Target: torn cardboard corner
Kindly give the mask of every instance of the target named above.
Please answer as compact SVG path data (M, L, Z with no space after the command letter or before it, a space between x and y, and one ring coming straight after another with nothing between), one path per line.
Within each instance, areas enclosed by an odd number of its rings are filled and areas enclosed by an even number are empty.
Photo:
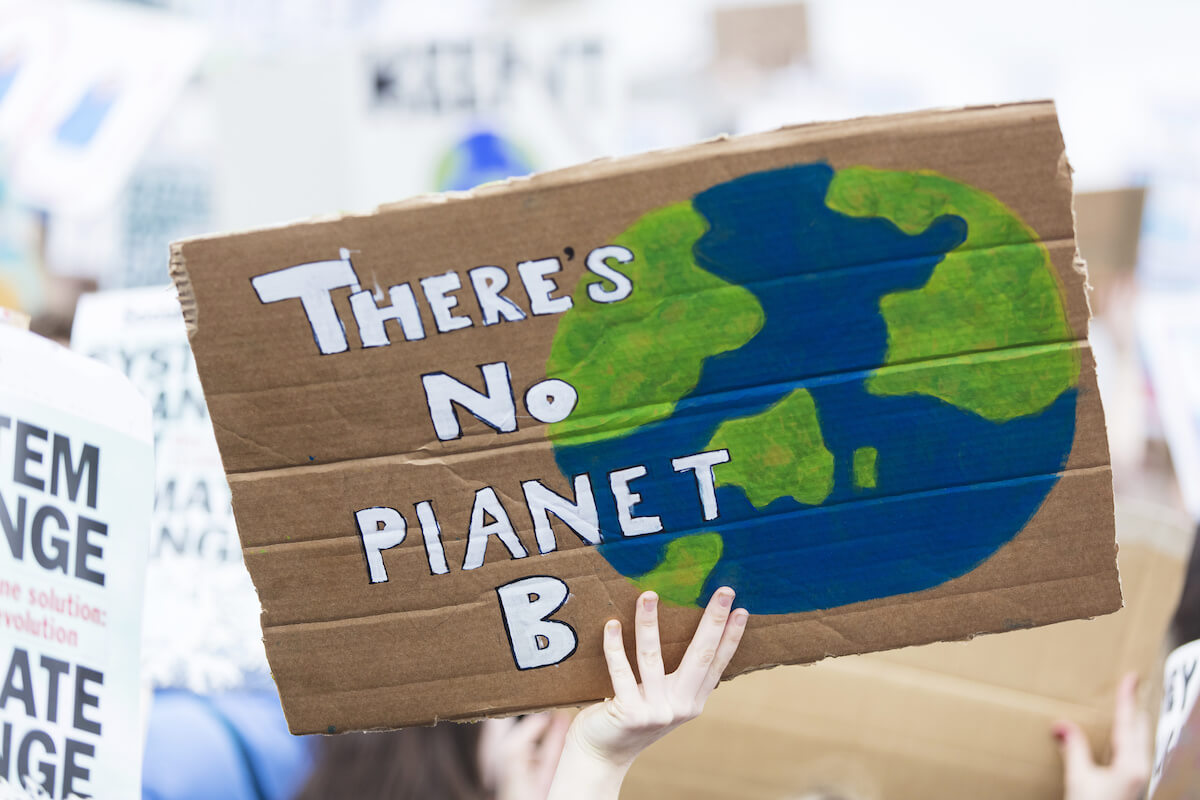
M392 727L593 701L610 692L599 641L605 618L629 619L641 589L660 593L665 660L679 659L708 596L727 583L754 617L730 673L1106 614L1119 608L1109 461L1072 227L1071 188L1053 105L1030 103L812 125L577 167L434 202L404 204L376 213L175 244L172 263L231 490L244 556L263 603L263 638L294 733Z

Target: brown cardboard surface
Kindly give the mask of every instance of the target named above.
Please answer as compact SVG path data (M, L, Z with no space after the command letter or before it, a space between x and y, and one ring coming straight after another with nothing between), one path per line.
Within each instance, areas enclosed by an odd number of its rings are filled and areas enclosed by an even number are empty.
M1120 608L1107 447L1087 330L1088 308L1072 231L1070 178L1052 104L1033 103L812 125L586 165L449 196L417 198L374 213L176 243L172 267L229 481L246 563L262 599L265 643L291 729L298 733L398 726L587 702L608 693L598 639L604 618L629 618L640 585L664 594L663 636L668 665L680 656L716 576L733 585L755 616L730 673L1095 616ZM700 240L671 244L681 228L656 228L658 240L633 235L643 221L721 200L708 223L750 226L733 240L769 260L818 223L769 211L792 202L772 184L850 175L876 193L876 176L902 173L919 186L879 202L948 202L931 185L983 210L970 226L1015 217L1003 236L972 246L988 258L988 272L945 272L996 281L1033 251L1058 285L1046 314L1062 316L1057 328L1019 340L930 338L922 356L886 364L853 349L883 331L868 317L831 332L819 348L839 366L823 370L785 338L689 406L649 398L688 370L692 351L741 324L719 315L682 341L657 322L667 303L602 326L583 354L564 344L564 326L614 318L631 295L600 305L588 289L620 294L620 283L584 280L598 249L629 242L629 257L682 276L665 247L697 256ZM719 499L758 516L702 519L696 494L686 510L668 485L670 460L697 451L663 452L644 418L677 432L713 413L763 423L763 397L802 398L852 388L885 371L952 394L943 402L913 391L845 425L876 426L931 466L900 475L897 451L868 454L862 479L857 448L851 488L849 451L796 473L760 509L758 479L823 450L824 445L782 445L738 484L731 469L810 419L789 408L777 434L734 439L732 463L713 467ZM747 257L739 282L684 295L672 325L743 300L726 287L752 286L760 312L771 296L840 298L855 284L929 268L916 250L853 258L854 240L819 252L832 267L750 281L759 259ZM927 424L981 374L1005 376L996 391L1038 393L1047 354L1077 364L1069 388L1039 404L1013 393L1022 410L994 423L983 459L995 467L968 480L978 444ZM575 648L553 664L523 665L499 588L544 575L529 603L562 586L562 606L547 613L553 636L574 636ZM566 475L591 474L604 543L597 549L552 516L553 548L536 539L522 484L535 479L553 493L579 499ZM483 366L503 363L512 387L512 416L486 419L454 405L460 429L437 431L424 377L441 373L502 401L502 392L485 387ZM616 519L612 467L640 464L653 471L635 489L669 521L665 534L645 537ZM549 377L571 377L582 403L634 392L632 405L590 405L578 428L539 412L522 393ZM325 321L261 282L298 267L351 273L361 292L345 284L311 301L326 308ZM363 335L348 295L382 309L407 285L413 291L426 337L407 340L397 322ZM503 272L521 318L486 325L469 271L486 265ZM862 235L904 244L917 235L970 236L965 219L943 215L919 224L872 220ZM519 263L558 257L551 298L575 297L572 311L538 314ZM1052 485L993 545L974 540L1008 512L994 498ZM449 273L462 285L440 333L424 282ZM357 512L381 508L382 539L407 526L403 542L371 554ZM703 570L667 545L682 540L707 546L723 541ZM1069 443L1056 467L1039 469L1046 430ZM827 227L888 214L875 207L840 217L818 208ZM1024 289L999 283L986 301L1019 306ZM811 411L818 437L832 435L830 407ZM482 564L467 565L468 529L484 543ZM497 503L514 528L507 545L495 533ZM775 335L778 317L761 314L753 337ZM437 533L418 516L424 500L437 516ZM919 516L931 502L954 508L951 515ZM446 566L438 570L428 542L441 540ZM815 503L811 473L830 483ZM976 418L952 409L952 424L976 425ZM640 270L633 292L657 273ZM949 454L946 475L931 454ZM754 556L760 541L778 549Z
M1145 705L1153 718L1156 700L1152 682L1161 672L1161 645L1181 588L1190 530L1187 524L1144 508L1118 505L1119 562L1126 606L1105 619L1072 622L964 642L936 644L831 660L804 667L781 667L722 685L709 701L703 716L650 748L635 765L626 781L622 797L702 800L732 797L769 799L800 798L824 791L844 800L947 800L959 798L1061 800L1061 762L1049 729L1057 719L1075 719L1085 728L1100 760L1105 758L1116 686L1125 672L1136 669L1143 677Z

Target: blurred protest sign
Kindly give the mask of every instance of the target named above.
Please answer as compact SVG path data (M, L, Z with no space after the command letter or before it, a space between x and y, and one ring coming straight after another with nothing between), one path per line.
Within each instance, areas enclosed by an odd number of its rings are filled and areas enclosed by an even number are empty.
M604 37L587 25L522 23L511 33L480 31L477 21L457 18L451 28L416 25L409 14L403 28L374 31L360 46L283 51L266 63L260 58L232 57L213 67L210 86L222 133L215 203L220 225L236 229L310 215L313 208L364 209L421 192L469 188L482 183L607 155L618 149L622 121L618 65Z
M243 672L265 668L260 637L252 619L258 612L257 598L242 565L227 483L173 287L161 287L110 291L85 295L79 301L71 337L71 348L123 371L149 402L153 413L156 461L154 515L149 534L150 559L144 639L144 662L149 680L156 685L186 686L198 691L240 684Z
M71 348L124 372L150 403L154 419L157 473L155 514L150 551L152 559L168 553L210 561L240 561L227 485L194 362L173 289L164 287L101 292L82 296L78 304L72 332Z
M1150 188L1147 196L1138 264L1138 280L1146 287L1163 291L1194 290L1200 285L1200 220L1194 211L1200 203L1200 113L1195 85L1187 81L1185 90L1150 93L1152 101L1148 116L1158 123L1145 129L1147 140L1141 143L1141 150L1152 159L1147 180Z
M0 737L6 781L24 785L27 776L51 796L137 797L140 792L142 740L140 642L146 538L152 504L153 449L149 407L123 375L35 335L0 325L0 486L0 520L5 536L0 548L0 677Z
M619 128L618 87L613 58L601 36L585 28L502 35L408 37L377 41L368 48L359 85L366 90L366 113L355 131L363 147L356 151L363 156L384 151L398 141L434 157L427 159L372 161L373 170L355 169L360 181L373 181L371 193L376 201L404 196L396 193L394 179L387 187L387 173L438 164L437 172L426 177L415 191L467 189L485 181L529 173L535 163L539 169L560 166L612 152ZM490 130L528 153L517 162L525 168L489 175L473 182L455 179L456 170L446 168L445 160L464 157L453 152L459 142L480 130Z
M715 8L713 24L716 41L716 60L745 64L764 70L780 69L798 62L807 62L811 56L809 44L807 9L803 3L789 2L752 6L726 6Z
M1086 332L1085 275L1076 267L1070 177L1052 104L1034 103L807 126L577 167L452 196L417 198L379 211L175 244L172 267L231 488L247 565L261 595L267 653L294 733L397 726L590 701L610 691L599 642L603 619L631 613L638 591L653 588L664 598L663 633L667 661L679 658L705 602L720 585L731 584L754 617L731 672L1026 627L1112 612L1120 606L1105 429Z
M1200 693L1200 676L1196 673L1200 664L1200 641L1191 641L1168 654L1164 667L1163 703L1157 721L1155 758L1149 797L1186 797L1195 795L1176 794L1185 783L1197 784L1200 780L1200 723L1195 714L1196 701ZM1160 793L1156 789L1164 779L1177 787Z
M1200 368L1200 318L1196 315L1200 306L1200 290L1188 289L1170 291L1147 289L1139 294L1137 305L1138 339L1149 371L1152 389L1186 507L1193 518L1200 519Z
M1200 796L1200 711L1193 707L1189 716L1177 734L1175 746L1165 756L1165 761L1159 773L1159 766L1156 762L1155 782L1148 796L1154 800L1197 800Z
M31 315L40 311L45 300L46 288L40 262L35 253L35 228L32 217L14 204L10 190L2 151L0 153L0 307L22 312Z
M150 137L172 108L172 100L195 70L206 46L204 31L186 20L153 9L65 0L35 3L10 2L0 3L0 141L14 166L13 185L23 201L65 215L87 215L100 211L116 197Z
M212 230L212 204L215 176L219 172L214 161L216 137L211 98L202 84L189 86L178 97L170 114L144 149L115 201L93 215L55 216L45 233L45 258L55 275L92 279L102 289L167 285L167 254L171 240Z

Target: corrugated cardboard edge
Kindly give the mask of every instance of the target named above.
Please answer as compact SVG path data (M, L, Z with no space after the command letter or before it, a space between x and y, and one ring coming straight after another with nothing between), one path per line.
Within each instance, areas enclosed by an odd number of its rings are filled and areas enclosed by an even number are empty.
M1091 299L1094 288L1091 283L1086 261L1083 257L1078 245L1078 225L1077 194L1074 187L1073 176L1074 170L1070 163L1064 147L1059 159L1058 170L1059 176L1064 179L1070 188L1071 197L1072 236L1075 247L1075 253L1073 259L1073 267L1076 273L1082 276L1083 282L1084 298L1088 313L1089 330L1091 320L1094 316Z
M1087 312L1087 324L1083 341L1090 347L1090 331L1094 313L1092 298L1094 287L1091 283L1087 264L1079 248L1077 232L1078 228L1077 196L1073 178L1074 170L1069 161L1064 144L1059 158L1058 173L1061 179L1065 181L1070 192L1071 227L1074 250L1072 265L1074 270L1082 279L1083 298ZM1113 556L1118 588L1118 603L1117 608L1085 619L1090 620L1123 610L1126 606L1125 599L1125 588L1122 582L1119 557L1120 543L1115 537L1114 527ZM1107 415L1104 409L1104 399L1098 390L1100 378L1101 365L1094 361L1097 385L1097 399L1106 431L1107 429ZM1114 502L1114 525L1115 527L1115 487L1112 482L1111 463L1111 454L1106 446L1109 462L1109 493ZM1096 354L1092 351L1093 359Z
M168 270L171 278L175 285L189 340L193 338L198 328L198 312L193 288L187 270L181 242L175 242L170 245L170 253Z
M849 135L869 133L923 118L960 115L964 112L983 114L995 111L1010 113L1023 107L1033 111L1047 106L1057 118L1056 106L1052 98L1012 102L954 107L939 107L889 115L867 115L841 120L820 120L784 126L768 131L735 135L721 134L696 142L621 156L605 156L570 166L487 183L469 190L425 193L397 201L381 204L368 211L317 214L310 217L239 230L209 233L183 238L172 244L172 276L177 247L193 242L217 238L227 238L307 224L317 224L355 218L369 217L388 212L433 206L512 192L537 190L584 178L608 178L643 169L645 164L681 156L700 148L752 146L763 137L801 133L816 129L818 134L824 135L839 129ZM1063 152L1059 168L1070 179L1071 169Z
M427 725L405 726L410 727L430 727L443 722L466 723L475 723L490 719L498 719L557 710L581 709L605 700L607 696L566 703L553 704L542 706L524 706L511 710L498 709L482 714L437 717ZM722 676L719 683L723 683L742 676L783 667L792 668L808 668L834 659L851 658L889 651L884 650L842 655L827 653L820 659L806 662L785 662L757 665L735 672L728 672ZM933 638L904 645L902 649L947 643L969 642L981 636L1002 635L1013 631L980 631L953 638ZM1085 617L1068 617L1034 625L1031 629L1068 622L1091 621L1117 612L1125 608L1124 593L1122 593L1120 605L1116 608ZM289 729L293 735L337 735L346 731L330 734L324 731L298 731ZM359 728L366 732L395 730L391 727Z
M1074 170L1069 161L1064 142L1057 169L1058 175L1066 184L1070 192L1071 228L1074 251L1072 267L1082 279L1083 298L1087 312L1087 322L1083 339L1090 346L1090 331L1094 313L1091 299L1095 287L1091 284L1087 264L1079 248L1078 237L1078 215L1076 199L1077 195L1074 184ZM1115 487L1112 482L1111 465L1111 454L1105 446L1109 461L1109 493L1114 503L1114 529L1113 556L1118 588L1118 606L1110 611L1085 618L1089 620L1121 611L1126 607L1125 599L1126 593L1121 577L1119 559L1120 542L1115 538ZM1097 399L1106 431L1107 429L1107 415L1104 409L1104 399L1098 390L1101 365L1094 361L1097 385Z

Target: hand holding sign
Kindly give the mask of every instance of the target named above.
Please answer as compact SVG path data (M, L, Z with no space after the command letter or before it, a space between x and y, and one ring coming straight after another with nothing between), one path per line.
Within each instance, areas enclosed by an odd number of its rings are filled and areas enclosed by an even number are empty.
M640 752L678 726L698 716L737 649L749 616L745 608L730 612L734 597L733 589L722 587L713 595L677 671L666 676L662 659L657 614L658 596L653 592L644 592L638 599L635 624L638 670L643 682L638 685L626 654L619 620L611 620L605 625L604 651L615 696L581 711L572 724L549 798L616 798L624 775Z

